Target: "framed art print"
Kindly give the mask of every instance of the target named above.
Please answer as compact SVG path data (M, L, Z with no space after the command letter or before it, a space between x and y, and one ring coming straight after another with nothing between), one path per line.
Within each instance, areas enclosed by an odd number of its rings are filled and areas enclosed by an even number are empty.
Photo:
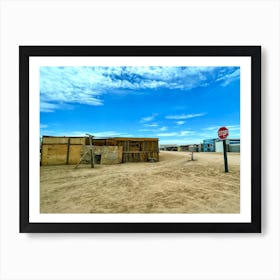
M20 110L20 232L121 232L125 233L228 232L261 232L261 46L19 46Z

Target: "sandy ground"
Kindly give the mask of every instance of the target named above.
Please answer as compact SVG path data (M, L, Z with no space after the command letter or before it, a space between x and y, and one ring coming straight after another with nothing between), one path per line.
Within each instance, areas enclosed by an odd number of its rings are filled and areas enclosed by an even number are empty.
M190 161L190 152L160 152L160 161L156 163L129 163L113 165L96 165L92 170L89 165L80 165L77 170L72 166L41 166L41 176L40 193L41 213L239 213L240 209L240 154L228 153L229 173L224 172L223 154L214 153L194 153L195 161Z

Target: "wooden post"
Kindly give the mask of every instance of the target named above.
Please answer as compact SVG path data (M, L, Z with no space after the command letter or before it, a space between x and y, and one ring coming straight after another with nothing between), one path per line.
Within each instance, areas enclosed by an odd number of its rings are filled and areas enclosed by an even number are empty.
M89 151L88 151L86 152L85 152L81 158L80 159L80 160L74 168L76 169L82 161L86 155L87 155Z
M92 139L92 135L89 135L90 149L91 163L91 168L94 168L94 159L93 150Z
M93 149L92 138L93 136L89 134L85 134L89 136L90 149L85 152L80 159L80 160L74 168L76 169L82 161L85 156L89 153L90 153L91 161L91 168L94 168L94 154Z
M67 151L66 163L68 166L69 162L69 158L70 144L70 137L68 138Z

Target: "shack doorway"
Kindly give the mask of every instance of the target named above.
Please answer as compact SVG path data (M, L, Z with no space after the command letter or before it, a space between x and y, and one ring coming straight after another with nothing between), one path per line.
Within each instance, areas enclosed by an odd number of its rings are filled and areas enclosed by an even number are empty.
M101 155L95 155L94 161L95 160L94 162L97 164L100 164L101 162Z

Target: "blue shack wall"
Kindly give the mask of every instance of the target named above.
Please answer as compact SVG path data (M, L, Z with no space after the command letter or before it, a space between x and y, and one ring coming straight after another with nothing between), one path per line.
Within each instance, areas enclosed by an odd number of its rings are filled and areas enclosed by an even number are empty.
M215 145L216 139L206 139L208 140L203 140L203 152L215 152Z

